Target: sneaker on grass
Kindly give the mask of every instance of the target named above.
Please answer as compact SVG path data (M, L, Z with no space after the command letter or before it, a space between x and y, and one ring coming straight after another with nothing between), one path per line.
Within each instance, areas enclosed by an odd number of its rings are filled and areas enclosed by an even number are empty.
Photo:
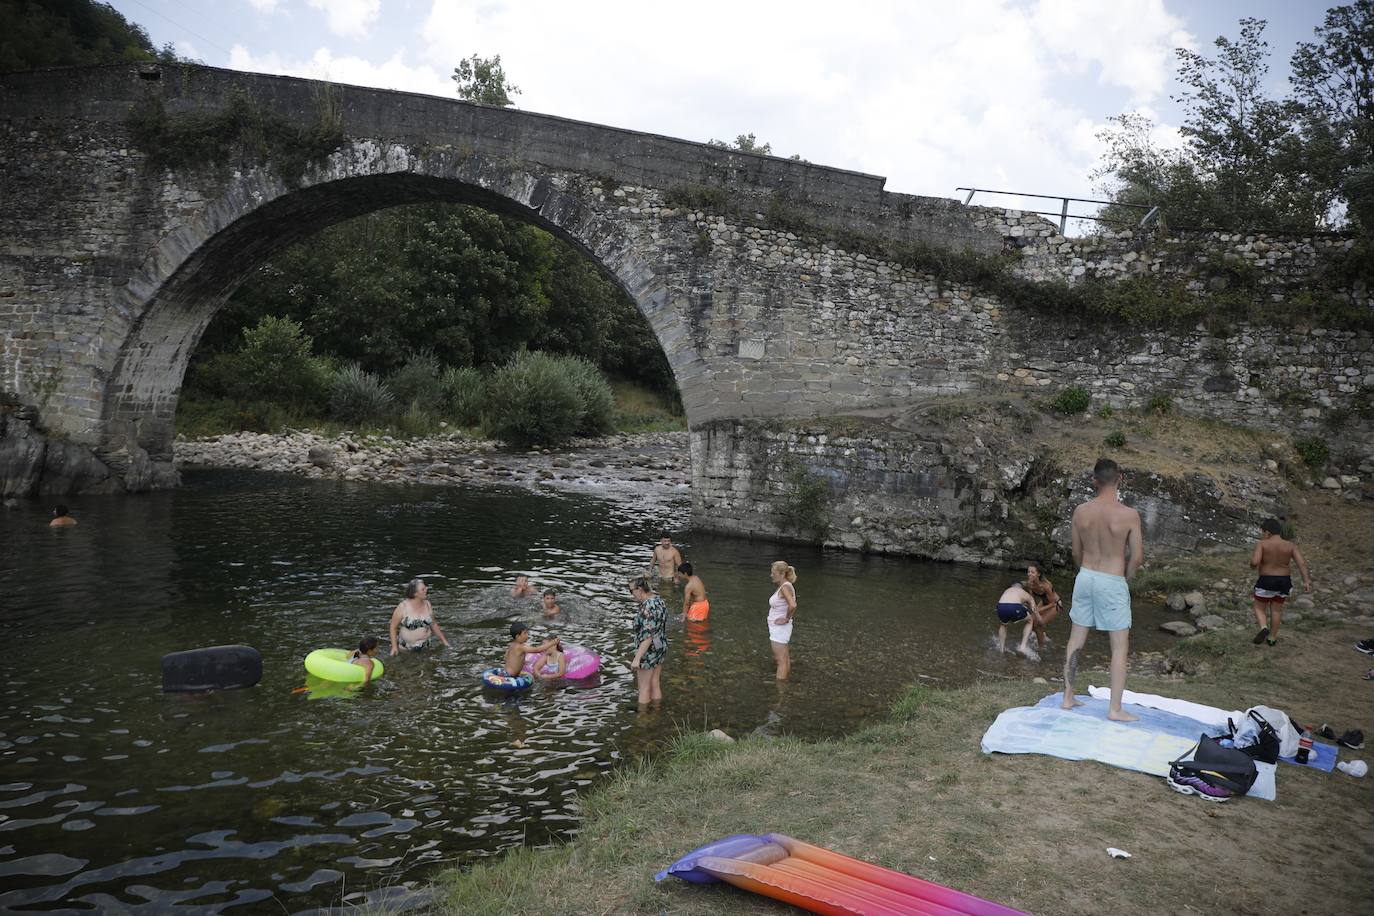
M1204 800L1215 802L1226 802L1232 797L1232 793L1225 789L1213 786L1197 776L1178 774L1172 774L1165 779L1170 787L1181 794L1190 795L1196 794Z

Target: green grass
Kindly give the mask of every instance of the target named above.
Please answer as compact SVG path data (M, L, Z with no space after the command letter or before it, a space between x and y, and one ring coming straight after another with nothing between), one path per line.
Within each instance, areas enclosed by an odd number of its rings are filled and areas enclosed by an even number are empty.
M1056 687L1001 679L949 691L915 684L896 702L891 719L844 738L815 742L753 738L725 744L700 735L682 735L655 759L634 761L582 799L585 817L576 841L545 850L520 849L441 875L439 912L468 914L565 913L780 914L781 906L727 887L652 882L652 875L689 849L732 833L777 831L1031 912L1142 914L1212 908L1229 911L1302 909L1307 882L1323 881L1323 912L1353 912L1362 906L1363 875L1374 865L1374 849L1357 839L1374 821L1360 782L1284 772L1279 803L1242 800L1213 815L1194 801L1167 792L1156 777L1050 757L983 755L977 738L1003 708L1034 703ZM1130 676L1128 687L1233 708L1256 696L1296 711L1320 703L1325 716L1357 716L1361 691L1335 692L1298 671L1310 661L1300 653L1325 653L1356 631L1302 624L1286 637L1299 656L1256 650L1242 631L1221 631L1178 643L1174 651L1206 664L1198 678L1180 682ZM1233 880L1201 885L1176 862L1180 835L1209 849L1209 862ZM1273 861L1253 854L1252 836L1262 836L1291 871L1280 889L1262 880ZM1137 855L1127 867L1104 867L1107 845L1123 846ZM1311 835L1343 855L1303 855ZM1054 869L1041 857L1024 855L1026 848L1055 850ZM1083 671L1081 689L1105 672ZM1304 831L1289 831L1294 818L1303 819Z

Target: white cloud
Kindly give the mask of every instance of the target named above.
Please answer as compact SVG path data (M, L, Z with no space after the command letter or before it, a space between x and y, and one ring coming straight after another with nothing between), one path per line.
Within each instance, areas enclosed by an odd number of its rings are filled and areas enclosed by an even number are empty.
M310 58L303 60L287 60L274 53L255 55L240 45L235 45L231 51L229 67L233 69L304 77L348 84L402 90L437 95L453 95L454 85L448 77L425 65L413 66L406 63L403 53L399 52L380 64L354 56L336 56L327 48L318 48Z
M368 34L380 11L380 0L305 0L308 6L327 13L330 30L336 34L349 37L363 37Z
M1105 4L1095 0L1040 0L1033 14L1033 21L1040 40L1058 57L1081 69L1093 66L1099 68L1101 82L1122 87L1130 91L1133 101L1144 103L1157 97L1171 78L1175 64L1175 48L1195 46L1192 36L1184 30L1184 21L1166 12L1162 0L1118 0Z
M475 4L461 0L435 0L420 29L424 58L444 73L470 54L500 55L510 79L524 90L515 100L523 108L698 140L753 132L782 156L797 152L811 161L885 175L894 190L952 197L958 184L1087 196L1098 147L1093 136L1106 115L1159 96L1173 72L1173 47L1191 43L1181 21L1167 13L1160 0L1121 0L1113 5L1081 0L968 0L936 6L891 0L854 0L843 6L812 0L783 4L704 0L690 5L604 0L591 15L585 5L547 0Z
M798 0L794 2L702 0L690 5L601 0L594 5L553 0L416 0L413 54L337 56L324 46L307 59L234 50L231 66L455 97L451 70L465 56L500 54L510 79L524 90L515 99L520 108L701 141L752 132L781 155L797 153L814 162L887 176L891 190L952 197L958 184L1090 197L1089 175L1101 151L1095 136L1107 115L1160 100L1174 68L1173 48L1193 41L1159 0L967 0L937 5L896 0L851 0L841 8L829 0ZM307 1L331 12L331 27L351 34L376 20L379 0ZM388 19L391 42L405 40Z
M279 7L280 0L248 0L251 6L260 13L265 13L270 14L276 12Z

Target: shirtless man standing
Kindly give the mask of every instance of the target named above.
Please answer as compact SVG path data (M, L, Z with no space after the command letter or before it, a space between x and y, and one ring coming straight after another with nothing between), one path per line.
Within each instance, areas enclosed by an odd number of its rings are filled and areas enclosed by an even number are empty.
M1292 589L1291 563L1296 563L1302 578L1305 591L1311 592L1311 585L1307 565L1299 547L1281 537L1281 525L1276 518L1267 518L1261 524L1261 536L1250 561L1250 566L1258 570L1258 578L1254 588L1253 610L1261 628L1252 641L1257 645L1266 640L1269 646L1275 646L1282 617L1282 607Z
M1143 538L1139 512L1119 502L1118 489L1121 475L1117 463L1109 459L1098 459L1092 477L1098 495L1074 509L1072 520L1072 554L1079 571L1075 584L1070 618L1073 624L1065 662L1063 708L1068 709L1081 704L1074 696L1073 684L1089 629L1108 631L1111 646L1109 720L1134 722L1138 717L1122 710L1131 619L1128 581L1143 561Z
M659 580L670 580L676 585L679 580L676 569L683 563L682 553L673 545L669 536L665 533L653 550L651 555L650 572L656 571Z

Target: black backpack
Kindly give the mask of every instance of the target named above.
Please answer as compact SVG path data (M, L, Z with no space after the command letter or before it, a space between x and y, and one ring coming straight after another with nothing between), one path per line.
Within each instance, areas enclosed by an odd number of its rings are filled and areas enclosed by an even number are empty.
M1171 775L1175 772L1200 778L1212 786L1227 790L1237 795L1245 795L1259 776L1253 759L1241 750L1222 747L1213 737L1202 734L1191 753L1191 759L1171 760Z

